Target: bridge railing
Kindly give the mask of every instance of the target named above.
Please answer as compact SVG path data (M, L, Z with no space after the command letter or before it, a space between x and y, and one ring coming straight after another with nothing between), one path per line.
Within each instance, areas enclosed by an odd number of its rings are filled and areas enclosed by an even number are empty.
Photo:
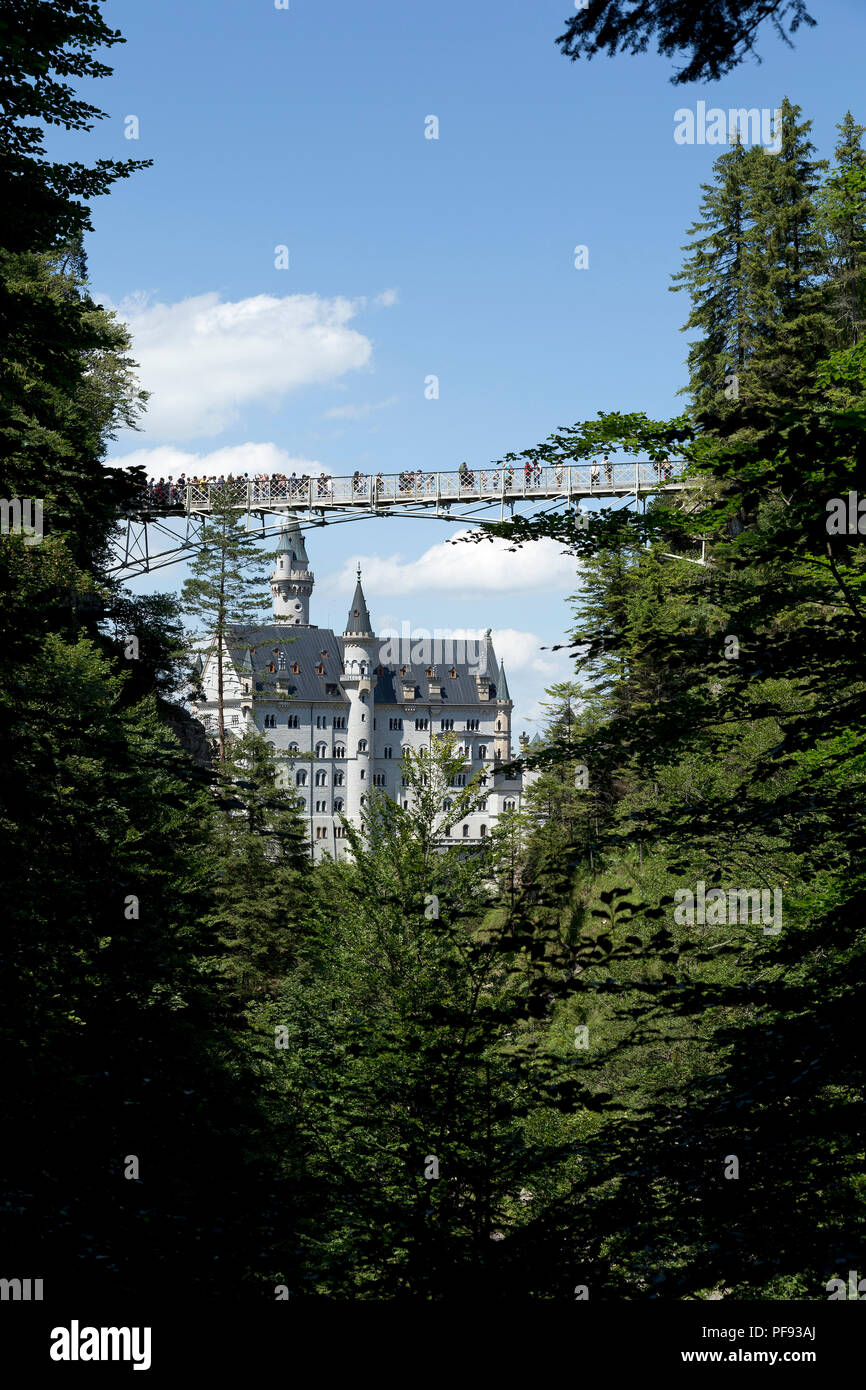
M256 480L229 479L220 482L192 483L182 489L166 484L156 505L183 506L189 511L205 511L219 500L244 509L274 506L294 506L304 509L351 505L378 507L404 503L447 504L460 501L585 496L617 490L623 492L646 490L679 479L685 466L681 461L662 465L643 461L597 464L471 469L432 473L414 471L388 475L356 474L350 477L299 477Z

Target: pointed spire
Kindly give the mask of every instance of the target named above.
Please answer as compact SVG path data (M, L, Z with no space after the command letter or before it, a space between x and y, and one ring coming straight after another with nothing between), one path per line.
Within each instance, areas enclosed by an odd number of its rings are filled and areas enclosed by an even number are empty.
M244 674L248 674L252 675L253 669L250 649L248 645L245 649L244 655L239 667L239 671Z
M497 702L510 702L510 697L505 672L504 664L500 666L496 690L496 696Z
M275 553L277 557L284 553L294 557L291 562L292 568L309 571L309 561L306 551L303 538L296 515L292 512L287 512L284 524L281 529L279 542Z
M344 636L354 635L373 636L371 621L361 583L361 572L360 565L358 565L357 574L357 581L351 608L348 615Z

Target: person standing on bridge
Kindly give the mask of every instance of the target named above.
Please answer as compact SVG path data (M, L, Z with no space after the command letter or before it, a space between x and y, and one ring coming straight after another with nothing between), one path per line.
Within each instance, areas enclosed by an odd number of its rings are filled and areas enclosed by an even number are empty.
M530 486L532 475L532 465L531 461L527 460L524 466L524 484L525 488Z
M603 460L603 464L605 475L605 480L608 485L612 485L613 479L613 466L607 455Z
M593 488L599 484L600 480L600 472L597 461L594 460L590 470L590 483Z

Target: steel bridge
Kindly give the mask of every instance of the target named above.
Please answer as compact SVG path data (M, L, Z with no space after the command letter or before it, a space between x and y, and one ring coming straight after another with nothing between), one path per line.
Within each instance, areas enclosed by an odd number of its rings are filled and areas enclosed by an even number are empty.
M663 466L644 460L599 465L540 465L529 470L510 466L423 474L419 470L394 474L276 478L254 480L232 478L204 483L166 484L161 494L143 496L141 507L121 522L115 539L112 577L126 579L186 560L202 545L204 522L216 503L248 513L248 531L258 530L261 538L279 532L281 520L267 526L265 517L297 513L307 514L306 527L373 517L432 517L458 523L483 521L496 508L503 519L519 505L553 502L573 506L586 499L641 498L653 493L680 490L685 463L671 461ZM168 549L156 548L168 540Z

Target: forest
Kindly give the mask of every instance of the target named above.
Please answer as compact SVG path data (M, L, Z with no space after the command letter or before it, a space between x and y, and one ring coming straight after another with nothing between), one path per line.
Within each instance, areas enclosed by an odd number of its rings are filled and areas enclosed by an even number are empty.
M866 414L866 130L841 109L833 160L817 159L807 112L784 100L778 152L733 142L699 188L674 283L689 344L682 413L663 420L623 406L514 449L495 465L584 463L598 456L686 459L685 485L634 506L532 513L480 526L464 544L558 542L575 560L571 628L561 634L574 677L549 689L546 727L527 764L540 773L523 805L473 848L438 844L456 755L453 737L439 739L431 767L406 758L413 810L372 794L346 861L311 864L297 803L262 737L199 741L186 703L196 684L188 635L196 620L229 621L203 570L182 594L135 595L107 575L112 527L140 503L142 478L105 464L110 442L147 410L126 325L92 298L84 247L94 200L145 162L51 163L33 120L85 131L99 114L69 83L109 75L95 52L121 40L87 2L13 8L20 42L4 41L2 166L15 209L4 216L0 268L3 331L2 496L44 499L45 535L37 546L8 528L0 538L0 822L2 826L3 1274L44 1273L46 1283L219 1300L819 1300L861 1260L864 1241L863 1067L866 570L861 486ZM236 612L268 599L259 572L237 581Z

